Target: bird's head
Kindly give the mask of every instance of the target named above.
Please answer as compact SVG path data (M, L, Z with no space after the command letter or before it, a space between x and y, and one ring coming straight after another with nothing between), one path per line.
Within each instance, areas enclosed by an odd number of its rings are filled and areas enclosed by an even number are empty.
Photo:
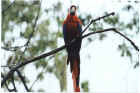
M74 16L76 12L76 6L74 5L73 4L70 8L70 15Z

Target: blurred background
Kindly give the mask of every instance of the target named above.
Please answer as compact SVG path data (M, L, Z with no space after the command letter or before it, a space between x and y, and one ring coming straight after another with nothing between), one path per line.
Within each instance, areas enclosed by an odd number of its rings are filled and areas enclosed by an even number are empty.
M73 4L78 7L77 15L81 20L83 24L83 29L91 20L104 15L111 12L115 12L115 16L111 16L109 17L93 23L85 33L87 33L113 27L134 41L136 45L140 44L138 37L140 36L139 31L139 11L140 2L132 0L128 1L122 0L118 0L114 1L110 0L106 0L102 1L98 0L40 0L2 0L1 5L2 16L1 47L1 74L5 76L11 68L6 66L13 66L13 64L19 64L19 63L37 56L64 45L62 30L63 22L66 17L68 13L68 8ZM117 34L113 32L108 32L94 35L88 37L82 41L82 46L80 54L81 56L81 62L80 83L81 91L85 92L104 93L110 93L114 92L123 93L129 93L131 92L136 93L140 93L140 81L139 54L127 40ZM72 76L70 72L70 67L66 65L67 55L65 49L55 54L37 61L33 63L27 65L19 69L20 72L25 79L27 86L31 92L73 92ZM16 89L21 92L26 91L21 80L16 72L15 72L13 76L15 83ZM8 79L6 83L9 88L13 88L12 81L11 79ZM6 92L8 91L6 86L3 86L1 91Z

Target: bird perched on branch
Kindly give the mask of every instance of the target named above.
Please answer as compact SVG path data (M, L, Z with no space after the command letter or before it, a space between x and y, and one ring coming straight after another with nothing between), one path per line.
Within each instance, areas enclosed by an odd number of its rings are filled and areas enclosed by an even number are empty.
M75 93L76 92L80 92L79 82L80 78L80 53L79 53L80 51L82 39L77 37L80 37L82 29L82 27L81 29L82 24L80 20L77 16L76 13L76 9L77 9L75 5L72 5L69 10L69 12L66 19L65 20L63 24L63 29L64 41L67 46L73 39L78 38L76 41L76 42L73 43L66 47L66 48L68 55L67 63L68 65L70 61L70 67L72 74L73 84Z

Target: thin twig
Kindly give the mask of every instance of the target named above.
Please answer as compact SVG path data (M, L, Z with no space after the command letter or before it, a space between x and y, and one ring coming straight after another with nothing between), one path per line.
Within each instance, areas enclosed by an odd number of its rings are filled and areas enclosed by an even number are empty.
M14 0L8 7L3 10L2 11L3 16L5 12L14 4L16 0Z
M1 49L3 49L7 51L15 51L25 46L20 46L10 47L6 47L2 46Z
M27 86L24 78L21 73L17 68L16 71L22 82L24 86L28 93L29 91L30 93L30 91Z
M114 12L107 14L101 17L95 18L97 19L92 19L91 21L81 33L82 34L87 30L92 23L105 18L106 17L108 17L115 14Z
M36 25L37 24L37 21L39 17L40 9L41 9L41 2L38 10L37 16L36 16L35 23L33 24L33 30L32 33L30 34L28 41L26 42L26 44L24 45L25 46L25 49L24 48L23 55L27 49L27 48L29 44L31 39L35 31ZM27 86L26 83L22 75L21 75L20 71L18 69L15 70L17 72L18 75L21 78L21 80L25 88L29 92L29 90ZM21 61L21 60L23 56L20 56L20 59L18 61ZM11 75L13 74L13 73ZM41 1L42 2L42 1ZM11 71L11 70L10 70Z
M5 67L10 68L8 67L13 68L15 66L17 66L13 64L11 65L1 65L1 67Z
M108 28L110 29L106 29L99 31L89 33L83 36L82 38L84 38L88 36L93 34L107 32L108 31L112 31L120 35L130 42L134 48L135 50L139 52L139 49L137 45L135 45L135 43L130 39L126 36L122 34L122 33L118 31L114 28Z
M17 91L14 80L14 72L11 77L11 81L13 86L13 90L11 91L17 92ZM16 58L15 56L13 60L11 60L11 64L12 63L16 60ZM10 65L8 68L11 70L11 69ZM8 85L7 84L7 86L8 86Z
M5 86L9 92L13 92L15 90L13 89L9 89L7 82L5 82ZM2 74L1 72L1 77L4 78L3 72Z
M27 49L31 39L32 38L35 31L36 26L38 18L39 18L39 15L41 7L41 2L40 4L37 15L35 20L35 24L34 22L32 29L33 27L33 30L31 34L30 35L28 40L24 46L25 46L25 48L23 52L23 55L25 53ZM24 78L18 69L16 69L16 71L22 82L27 92L30 92L29 88L27 87L26 82ZM23 56L21 56L19 62L21 60Z
M135 45L135 43L130 39L115 29L114 30L114 31L129 41L138 52L139 52L139 49L137 45Z
M24 51L25 52L26 51L31 39L32 38L34 33L36 30L35 31L37 23L39 16L39 12L40 14L42 0L41 0L40 4L37 15L35 21L35 22L32 27L33 29L32 33L30 35L28 40L25 45L26 47Z
M14 88L14 91L17 92L17 91L14 80L14 74L12 74L12 79L11 77L12 81L12 84Z
M39 18L39 15L41 7L41 2L42 2L41 0L40 4L37 14L35 21L35 24L34 22L32 29L33 27L33 30L28 39L28 40L24 46L25 46L25 48L23 52L23 55L25 53L27 49L31 39L32 38L35 31L36 26L38 18ZM26 82L24 78L18 69L16 69L16 71L22 82L27 92L30 92L29 88L27 87ZM23 56L21 56L19 62L21 60Z
M40 78L36 78L32 84L31 85L30 90L32 90L32 88L34 85L39 79ZM51 60L54 56L54 54L52 57L51 55L47 61ZM44 74L45 71L44 70L46 69L42 69L41 73L42 71Z

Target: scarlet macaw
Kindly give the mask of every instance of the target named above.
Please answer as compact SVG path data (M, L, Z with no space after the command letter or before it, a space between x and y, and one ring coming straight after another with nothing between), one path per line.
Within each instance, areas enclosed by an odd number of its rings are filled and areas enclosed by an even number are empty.
M70 67L72 74L73 84L75 93L76 92L80 92L79 82L80 78L79 75L80 77L80 56L79 51L80 53L81 44L82 40L80 38L79 40L67 47L66 47L68 55L67 63L68 65L70 61ZM76 12L76 6L74 5L73 4L70 8L70 10L68 14L66 19L65 20L63 24L63 32L64 40L65 44L67 44L73 40L75 38L80 36L82 34L80 34L82 30L81 26L82 24L79 18L77 17Z

